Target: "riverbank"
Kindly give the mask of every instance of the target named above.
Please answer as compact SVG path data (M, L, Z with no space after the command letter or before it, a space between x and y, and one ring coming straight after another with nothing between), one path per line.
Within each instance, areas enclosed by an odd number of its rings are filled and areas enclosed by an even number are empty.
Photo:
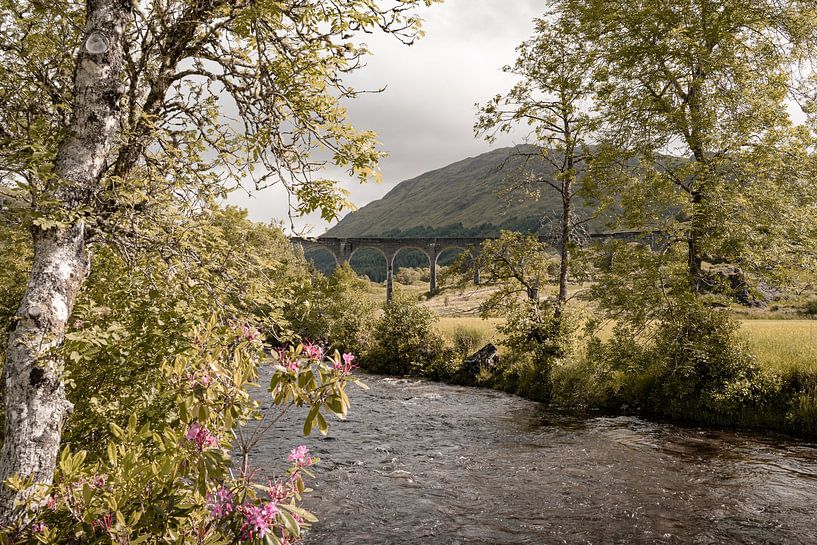
M608 413L637 414L650 418L719 426L776 431L804 438L817 437L817 320L791 319L741 319L736 330L716 314L706 313L700 319L712 321L699 330L685 333L694 343L683 349L672 336L667 337L668 346L662 348L637 342L611 343L612 327L605 328L592 337L575 339L571 350L543 365L529 354L520 357L502 345L504 319L483 320L471 314L437 317L432 328L415 338L414 347L402 342L417 324L395 331L401 356L396 357L395 350L381 350L387 361L364 360L372 371L390 373L411 373L444 382L493 388L537 401L545 401L570 410L598 409ZM463 369L462 359L488 342L500 346L500 365L474 373ZM381 337L389 334L388 327L378 333ZM428 311L434 306L421 302ZM404 366L400 361L409 359L411 363ZM668 357L666 350L678 352ZM443 339L435 341L432 333Z

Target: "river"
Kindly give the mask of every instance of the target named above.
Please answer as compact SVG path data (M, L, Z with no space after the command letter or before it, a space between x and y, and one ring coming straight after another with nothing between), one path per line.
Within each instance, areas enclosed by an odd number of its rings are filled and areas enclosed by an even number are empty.
M265 471L282 466L290 448L305 442L321 460L305 506L321 519L309 534L306 545L429 544L586 544L709 543L817 544L817 447L777 436L676 426L632 417L578 416L559 412L533 402L491 390L460 387L415 380L362 375L370 390L349 387L352 408L347 421L332 420L328 436L296 437L303 415L286 415L252 453L252 461Z

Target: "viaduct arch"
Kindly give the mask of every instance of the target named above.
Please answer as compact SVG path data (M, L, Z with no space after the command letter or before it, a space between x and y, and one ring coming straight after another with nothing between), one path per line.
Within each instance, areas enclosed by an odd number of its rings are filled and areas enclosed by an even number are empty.
M374 238L370 237L354 238L344 238L324 237L310 238L292 237L290 242L301 246L305 252L312 249L326 249L333 255L338 265L348 262L357 250L368 248L374 249L385 255L387 266L387 302L391 301L393 293L394 260L399 251L405 249L417 249L427 256L430 266L430 294L437 292L437 259L442 252L449 249L461 249L471 254L474 261L474 284L480 285L479 261L481 244L486 240L490 240L496 237L446 237L424 238ZM649 244L654 250L666 243L661 233L638 231L619 232L591 234L589 238L593 241L597 240L614 239ZM548 237L540 237L541 241L557 247L553 240Z
M408 238L400 239L378 238L343 238L319 237L314 239L293 237L290 242L300 245L305 251L312 249L324 249L329 251L334 257L338 264L348 263L354 253L358 250L366 248L374 249L385 255L387 266L386 284L387 288L387 301L391 301L393 293L393 285L394 263L396 255L403 249L415 249L424 253L428 259L430 266L430 292L434 294L437 290L437 261L440 254L449 249L461 249L471 254L477 263L480 247L485 238L464 238L460 237L444 238ZM478 265L474 272L474 281L478 285L480 281Z

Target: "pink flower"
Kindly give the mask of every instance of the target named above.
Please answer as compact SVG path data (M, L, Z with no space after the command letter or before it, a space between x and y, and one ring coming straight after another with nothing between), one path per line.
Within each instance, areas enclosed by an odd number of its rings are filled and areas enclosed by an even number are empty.
M342 362L337 360L334 364L334 369L341 372L346 375L350 374L352 370L358 368L358 365L353 365L353 361L357 358L353 354L349 353L344 353L342 356Z
M268 480L268 494L271 501L277 503L285 499L289 496L289 491L282 482L278 481L274 483Z
M205 371L197 371L188 373L187 378L189 387L194 388L199 385L205 388L209 386L212 380L209 372Z
M301 445L291 450L291 454L289 456L289 461L301 467L312 465L313 461L309 453L309 449L305 445Z
M36 523L32 525L32 532L36 534L40 534L44 532L44 531L48 529L48 526L44 523Z
M249 341L252 342L259 338L260 338L260 332L253 327L247 324L243 324L239 327L239 331L242 336Z
M241 510L244 516L244 522L242 526L242 532L247 539L257 539L262 538L269 532L273 530L275 526L274 522L275 516L278 512L277 504L270 502L259 506L247 505L241 506Z
M307 342L302 346L304 346L304 350L308 358L315 361L322 361L324 353L323 349L320 345Z
M99 475L101 476L96 476L94 480L93 481L93 486L97 488L102 488L105 486L106 482L106 476L104 475Z
M217 446L218 442L216 437L211 434L206 427L201 426L198 422L194 422L190 426L185 436L188 441L195 443L197 450L202 451L206 447L212 447Z
M212 517L219 520L225 518L231 514L234 510L233 499L233 493L227 488L222 486L213 493L208 494L207 503L207 507Z
M51 495L47 498L46 505L49 510L55 511L57 508L57 497L53 495Z
M109 513L98 518L92 522L92 527L96 529L96 528L103 529L107 531L111 530L113 519L113 515Z

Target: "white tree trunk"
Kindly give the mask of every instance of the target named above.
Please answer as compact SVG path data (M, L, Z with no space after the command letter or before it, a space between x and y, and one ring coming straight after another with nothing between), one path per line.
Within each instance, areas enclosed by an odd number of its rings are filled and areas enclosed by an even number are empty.
M44 230L35 228L33 265L26 293L17 313L15 326L10 335L3 376L5 387L5 435L0 457L0 481L15 475L33 478L36 483L51 484L59 449L63 422L71 407L66 397L62 373L63 363L56 350L62 343L66 326L88 268L84 222L81 218L70 220L61 227ZM123 91L122 78L124 30L130 19L132 7L131 0L88 0L85 39L78 57L71 124L56 156L52 196L59 204L59 212L68 212L91 207L102 168L109 154L119 125L120 104ZM0 492L0 525L13 524L22 514L14 507L31 494L32 489L18 494L4 488Z

